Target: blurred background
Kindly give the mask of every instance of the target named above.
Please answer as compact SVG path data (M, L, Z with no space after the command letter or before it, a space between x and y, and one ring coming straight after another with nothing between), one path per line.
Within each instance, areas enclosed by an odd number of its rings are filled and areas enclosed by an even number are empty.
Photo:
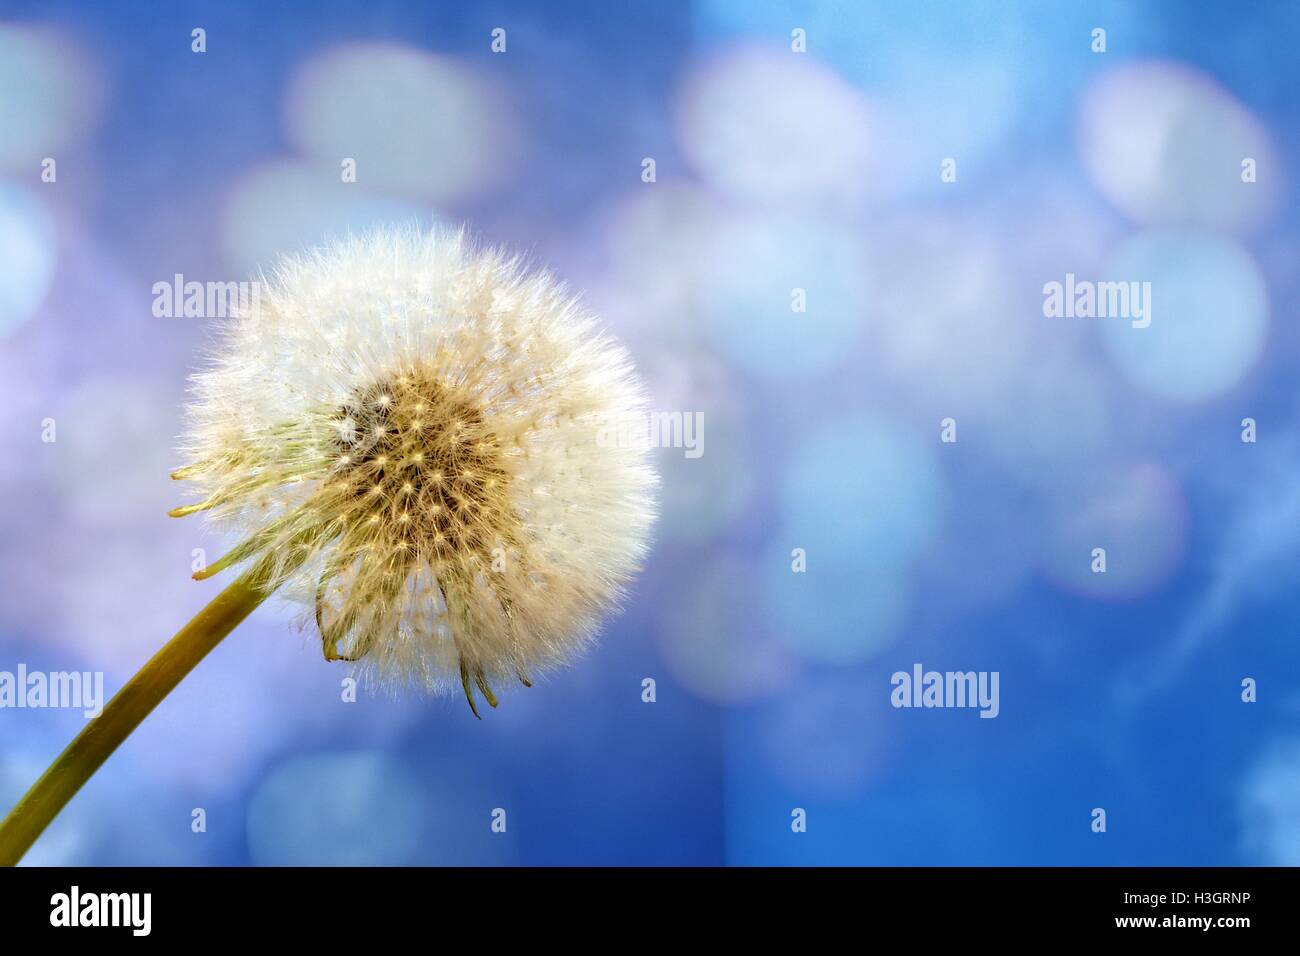
M216 650L86 787L26 859L41 864L1300 864L1300 436L1296 173L1300 111L1300 8L1292 2L650 2L110 3L0 1L0 670L103 670L110 694L222 585L189 580L193 549L224 550L197 520L168 520L185 381L212 333L210 320L153 315L154 283L250 279L280 253L380 221L467 222L485 239L520 248L564 277L632 349L661 410L703 413L703 456L661 448L662 512L654 553L628 607L586 659L475 721L462 700L341 696L342 672L281 605L267 605ZM0 812L8 808L85 721L78 710L0 709ZM1044 317L1043 286L1067 276L1153 281L1153 323ZM1000 672L1000 715L890 707L891 673L925 668ZM1092 573L1093 548L1107 549L1107 573ZM342 158L356 159L357 182L342 182Z

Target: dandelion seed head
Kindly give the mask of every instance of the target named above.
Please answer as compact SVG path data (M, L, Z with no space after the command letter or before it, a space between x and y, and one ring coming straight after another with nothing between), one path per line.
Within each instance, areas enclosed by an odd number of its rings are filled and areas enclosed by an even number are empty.
M365 671L392 683L417 683L435 691L476 683L485 698L494 703L488 682L523 680L568 660L594 637L603 619L614 610L645 555L656 481L646 448L598 441L603 422L645 413L645 394L625 351L606 336L558 281L496 250L475 248L461 232L381 229L283 260L262 289L256 308L228 321L208 368L193 377L183 470L209 519L245 540L215 570L261 557L273 562L271 586L306 604L328 657L360 661Z

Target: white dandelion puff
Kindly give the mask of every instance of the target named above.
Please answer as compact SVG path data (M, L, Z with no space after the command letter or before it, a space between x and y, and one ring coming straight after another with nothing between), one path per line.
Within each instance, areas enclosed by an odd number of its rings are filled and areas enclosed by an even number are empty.
M242 537L240 545L194 577L205 578L236 565L249 565L145 664L58 757L0 822L0 866L15 865L77 791L187 674L270 594L280 590L303 601L328 659L357 661L382 678L444 690L458 682L475 714L474 687L494 707L493 681L520 679L566 661L591 640L643 559L654 514L648 440L608 441L627 422L645 418L645 396L625 351L598 331L594 321L555 279L495 250L472 249L463 233L376 230L282 262L268 286L226 324L209 368L194 377L184 449L190 462L172 476L190 481L199 499L171 514L203 513Z
M569 659L591 640L643 560L653 517L654 474L647 444L599 440L608 422L645 416L645 394L625 351L610 340L557 280L499 251L475 249L462 232L410 230L376 229L282 261L251 309L227 322L209 368L194 376L184 451L189 464L175 474L191 483L199 499L172 514L206 513L219 528L237 532L242 542L196 578L260 558L268 567L266 587L303 601L328 659L352 660L383 681L420 684L436 692L459 685L474 707L472 684L495 707L494 682L522 680Z

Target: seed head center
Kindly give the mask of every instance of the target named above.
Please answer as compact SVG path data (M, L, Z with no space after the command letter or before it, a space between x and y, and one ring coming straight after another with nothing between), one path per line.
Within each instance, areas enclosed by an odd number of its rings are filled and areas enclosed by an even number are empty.
M345 513L349 524L365 523L373 527L381 545L431 560L454 553L486 555L502 529L493 527L494 518L504 519L503 492L508 480L500 444L477 405L431 377L409 372L396 380L359 390L335 415L337 436L332 441L333 487L342 489L337 503Z

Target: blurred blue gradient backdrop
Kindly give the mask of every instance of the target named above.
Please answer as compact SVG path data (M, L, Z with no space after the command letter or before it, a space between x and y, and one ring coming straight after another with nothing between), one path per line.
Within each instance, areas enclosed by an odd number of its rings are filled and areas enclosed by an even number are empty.
M168 520L185 382L211 332L210 320L153 315L155 282L239 280L330 233L384 221L468 222L482 238L520 248L564 277L632 349L661 410L703 413L703 456L662 448L663 513L652 558L627 609L584 660L475 722L462 701L339 695L342 676L283 605L266 606L215 651L76 798L27 859L44 864L1300 864L1300 423L1296 181L1300 108L1300 7L1293 2L568 2L0 3L0 669L103 670L110 694L221 585L189 580L193 549L223 549L199 522ZM0 811L16 799L84 722L79 710L0 709ZM890 675L925 668L1000 672L1000 713L892 708ZM1043 286L1067 277L1152 281L1152 323L1044 316ZM357 160L357 183L341 181L341 158ZM507 832L491 832L493 809L507 810Z

